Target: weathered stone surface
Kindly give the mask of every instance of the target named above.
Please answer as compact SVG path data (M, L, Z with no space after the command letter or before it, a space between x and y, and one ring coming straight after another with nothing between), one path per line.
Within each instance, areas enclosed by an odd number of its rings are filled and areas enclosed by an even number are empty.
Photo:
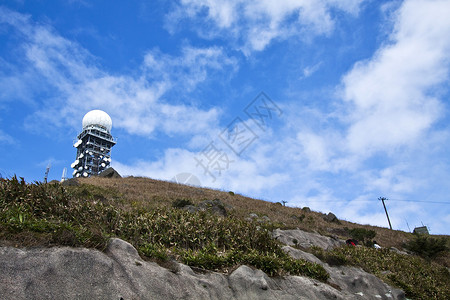
M269 278L264 272L242 265L228 276L213 272L198 274L187 266L174 262L179 267L168 270L152 262L143 261L132 245L119 239L111 239L105 253L94 250L64 247L41 249L19 249L11 247L0 247L0 299L8 300L37 299L147 299L306 299L372 299L372 294L384 292L388 289L381 289L363 274L359 277L347 269L335 271L339 275L332 275L333 280L343 289L340 291L327 284L309 278L298 276L287 276L283 278ZM343 272L351 276L352 280L345 279L347 283L342 283L339 278ZM363 288L364 297L356 295ZM393 293L391 299L400 299ZM378 294L383 299L387 299L385 295Z
M337 217L333 213L329 212L328 214L323 216L323 219L328 222L340 223L340 222Z
M69 179L68 179L62 182L62 185L65 186L78 186L80 185L77 179L78 178L71 178Z
M318 258L314 255L310 253L288 246L283 246L282 249L292 257L296 259L303 259L310 262L319 264L324 265L324 263Z
M377 277L362 270L363 269L347 266L331 267L326 264L324 266L330 276L330 278L328 282L351 294L361 296L357 299L405 299L405 293L401 290L392 288Z
M391 287L383 282L382 280L371 274L366 272L359 268L344 266L332 267L322 261L312 254L289 246L284 246L283 250L295 259L302 259L322 265L330 275L329 283L347 293L354 295L361 296L359 299L406 299L403 291Z
M271 221L269 217L267 216L262 216L261 219L262 222L270 222Z
M182 208L182 209L187 211L191 213L194 213L199 211L199 208L193 205L187 205Z
M402 251L394 247L390 247L392 248L389 248L389 250L395 252L399 254L406 255L408 255L408 253L404 251Z
M183 209L187 211L192 213L200 211L207 211L214 214L225 217L226 215L227 217L227 212L226 205L222 203L223 202L219 199L216 199L212 200L207 200L203 201L196 206L192 205L187 205L182 208ZM227 207L231 208L231 205Z
M110 178L122 178L122 177L114 168L110 167L102 172L98 175L99 177Z
M304 248L308 248L312 246L317 246L321 248L326 249L332 248L344 245L345 243L343 240L335 239L314 233L303 231L298 229L290 230L283 230L277 229L273 231L273 237L277 239L283 243L287 245L295 245L294 240L296 240L298 245Z
M201 202L198 206L200 209L201 210L206 210L218 215L223 216L227 216L227 212L225 206L222 202L222 201L218 199L213 199L215 200L206 200Z

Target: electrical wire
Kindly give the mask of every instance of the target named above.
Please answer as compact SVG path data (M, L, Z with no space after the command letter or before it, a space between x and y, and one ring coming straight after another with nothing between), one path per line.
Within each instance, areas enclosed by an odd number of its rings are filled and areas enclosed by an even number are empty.
M415 202L422 203L441 204L450 204L450 202L433 201L419 200L396 199L391 199L389 198L384 200L387 200L385 201L402 202ZM364 200L360 199L362 200L308 200L309 202L322 203L329 203L336 202L334 203L351 202L375 202L375 200Z

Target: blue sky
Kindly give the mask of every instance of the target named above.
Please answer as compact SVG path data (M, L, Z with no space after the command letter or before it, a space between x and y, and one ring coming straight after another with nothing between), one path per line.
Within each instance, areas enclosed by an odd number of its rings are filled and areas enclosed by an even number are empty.
M122 174L170 180L182 173L193 174L202 185L270 201L287 201L287 205L335 213L340 219L387 227L387 220L379 197L388 197L387 205L393 227L404 231L425 224L433 234L450 234L450 132L449 97L450 41L450 1L415 0L399 1L352 0L258 1L233 0L129 1L125 4L111 1L5 1L0 2L0 172L4 178L17 174L30 182L43 179L46 166L51 162L50 179L60 179L64 167L69 169L77 154L72 145L81 128L81 119L91 109L102 109L111 116L117 144L112 151L112 166Z

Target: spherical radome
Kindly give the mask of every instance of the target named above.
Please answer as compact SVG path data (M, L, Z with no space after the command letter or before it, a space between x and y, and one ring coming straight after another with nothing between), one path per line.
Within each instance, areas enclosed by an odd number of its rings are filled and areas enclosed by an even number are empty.
M105 112L101 110L93 110L91 111L90 111L83 117L82 124L83 129L91 125L98 125L104 128L109 132L111 131L112 125L112 121L110 116Z

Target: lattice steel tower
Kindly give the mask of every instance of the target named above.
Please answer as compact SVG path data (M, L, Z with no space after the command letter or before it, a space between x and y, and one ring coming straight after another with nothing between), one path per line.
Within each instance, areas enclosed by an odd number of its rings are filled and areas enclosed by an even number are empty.
M111 136L112 121L109 115L103 111L99 110L91 110L83 117L82 124L83 130L78 136L76 141L73 146L78 149L77 150L76 160L70 165L74 170L72 175L75 177L89 177L92 175L97 175L109 167L111 160L111 149L116 143L115 139Z

